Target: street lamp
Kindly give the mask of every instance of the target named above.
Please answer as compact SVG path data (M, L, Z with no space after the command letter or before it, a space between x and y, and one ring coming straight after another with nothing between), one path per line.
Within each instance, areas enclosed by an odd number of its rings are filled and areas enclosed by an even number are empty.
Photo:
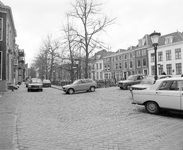
M156 81L158 77L157 76L157 49L159 37L161 36L161 33L158 33L154 31L151 35L150 33L151 41L152 41L152 45L154 48L155 62L155 77L154 75L155 81Z

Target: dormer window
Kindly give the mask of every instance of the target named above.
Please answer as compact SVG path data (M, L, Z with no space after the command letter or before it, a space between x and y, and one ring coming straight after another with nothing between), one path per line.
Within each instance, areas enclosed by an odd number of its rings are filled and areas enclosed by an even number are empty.
M143 39L139 39L139 43L138 46L140 47L145 45L145 38L141 38Z
M168 36L170 37L165 37L165 44L171 44L173 41L173 36Z

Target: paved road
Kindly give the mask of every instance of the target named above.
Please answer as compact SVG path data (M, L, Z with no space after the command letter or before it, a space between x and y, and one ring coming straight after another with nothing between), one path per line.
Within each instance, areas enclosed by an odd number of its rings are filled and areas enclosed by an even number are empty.
M21 87L18 91L8 94L9 98L18 99L18 106L15 113L15 119L13 125L13 139L15 150L135 150L179 150L183 150L183 115L175 113L164 113L160 115L151 115L146 113L144 107L131 104L130 93L127 91L120 90L116 87L98 89L94 92L83 93L68 95L59 90L51 88L46 88L41 92L27 92L25 87Z

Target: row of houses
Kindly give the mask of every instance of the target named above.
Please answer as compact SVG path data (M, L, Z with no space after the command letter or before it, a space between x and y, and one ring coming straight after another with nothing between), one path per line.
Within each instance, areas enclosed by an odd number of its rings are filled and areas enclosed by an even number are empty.
M10 7L5 5L1 2L0 3L0 92L4 92L7 91L8 87L10 84L14 84L21 83L26 76L27 76L27 70L26 72L28 66L29 65L25 64L25 54L23 49L19 49L19 47L16 43L17 32L16 31L12 13L12 11Z
M89 75L91 79L98 80L107 80L111 79L116 81L126 79L130 75L136 74L155 75L155 58L154 47L152 46L152 42L149 35L147 33L144 37L138 40L138 44L136 46L132 46L127 49L120 49L116 52L110 52L103 50L95 54L93 58L93 62L91 65L90 73ZM163 72L169 75L177 76L181 76L183 73L183 33L178 31L172 33L160 36L158 44L157 55L157 70L159 76Z

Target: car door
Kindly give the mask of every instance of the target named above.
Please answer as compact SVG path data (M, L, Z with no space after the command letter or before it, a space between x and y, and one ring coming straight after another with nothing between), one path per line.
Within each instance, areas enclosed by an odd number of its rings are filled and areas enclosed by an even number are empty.
M175 109L180 110L181 106L180 105L181 99L181 95L180 86L179 88L180 81L176 80L171 80L173 81L168 80L170 81L163 81L159 88L156 90L156 94L155 99L157 103L158 103L160 107L172 109Z
M180 84L181 97L181 103L180 101L181 109L182 111L183 109L183 81L181 81Z
M84 80L80 80L80 81L77 86L77 91L82 91L86 89L86 84Z

